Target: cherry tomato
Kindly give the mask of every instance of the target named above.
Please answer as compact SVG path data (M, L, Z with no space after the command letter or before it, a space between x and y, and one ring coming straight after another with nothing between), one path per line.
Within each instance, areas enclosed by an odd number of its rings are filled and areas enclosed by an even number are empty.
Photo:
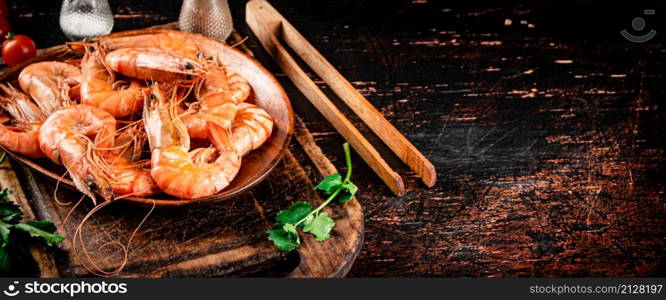
M10 32L10 25L8 21L4 17L0 17L0 41L4 41L5 40L5 36Z
M8 12L8 8L4 0L0 0L0 17L7 19L5 18L7 18L9 14Z
M14 35L10 33L6 36L7 40L3 42L2 47L2 56L8 66L13 66L17 65L26 60L35 56L36 54L36 46L31 38L25 35Z

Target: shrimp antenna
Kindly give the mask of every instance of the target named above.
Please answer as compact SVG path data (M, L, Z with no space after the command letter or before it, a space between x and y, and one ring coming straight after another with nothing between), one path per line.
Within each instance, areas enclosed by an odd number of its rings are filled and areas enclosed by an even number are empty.
M230 46L232 48L234 48L241 45L242 44L250 37L248 36L245 37L239 41Z
M102 65L109 75L110 80L115 83L116 79L116 73L105 63L106 52L101 45L99 41L92 41L87 44L91 47L86 47L86 55L90 54L94 56L94 59L97 59L98 63Z
M105 172L106 168L105 167L105 163L101 156L96 153L99 152L95 150L95 145L100 142L98 141L99 135L96 138L95 143L86 136L82 135L83 138L87 140L86 157L90 162L92 166L101 172L104 180L110 182L108 174ZM113 139L113 134L109 137ZM104 138L110 138L106 137Z
M132 241L139 230L154 210L156 206L156 202L152 199L152 207L146 214L132 232L126 244L123 244L117 241L113 241L102 244L97 250L100 251L104 248L116 245L121 249L123 259L119 266L112 270L108 271L103 269L93 260L85 246L83 235L83 226L94 214L106 206L114 202L115 201L108 201L95 206L81 221L77 227L74 235L72 245L75 254L84 268L89 272L97 276L104 277L112 277L122 272L128 261L129 251ZM79 242L87 260L83 260L79 253L77 245L77 241ZM91 266L87 266L89 262Z
M65 171L59 178L56 182L56 185L53 192L53 198L55 202L59 205L64 206L71 204L71 201L67 202L63 202L58 199L57 192L59 188L60 183L69 172L70 171Z
M75 210L82 202L85 198L86 196L84 193L77 202L69 211L64 219L62 223L63 225L67 223L72 214Z

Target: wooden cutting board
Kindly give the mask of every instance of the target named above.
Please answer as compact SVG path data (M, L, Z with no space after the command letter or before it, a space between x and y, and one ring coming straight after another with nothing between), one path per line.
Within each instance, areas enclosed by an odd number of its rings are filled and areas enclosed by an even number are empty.
M303 236L303 243L295 256L279 251L266 239L265 231L272 226L275 214L295 201L307 201L315 205L323 201L313 187L313 181L338 172L315 143L306 127L299 119L296 123L295 139L279 164L267 179L249 192L235 199L212 205L197 205L153 211L132 240L125 267L118 276L127 277L252 276L331 277L344 276L351 266L360 249L363 238L363 221L361 207L355 198L343 205L334 204L328 211L337 222L330 241L319 243L309 236ZM25 167L13 162L15 173L9 168L0 169L0 183L19 191L12 198L20 204L26 215L53 221L58 227L59 233L68 239L61 245L47 249L44 245L36 245L31 250L44 277L71 276L89 276L93 275L80 263L87 260L79 245L76 252L72 244L74 233L78 225L93 206L88 200L73 209L81 194L61 187L57 188L56 183ZM83 242L92 260L102 269L112 270L123 262L123 253L117 246L103 246L109 243L126 244L131 234L150 209L118 202L99 210L83 226ZM308 163L306 159L297 160L293 152L302 158L308 157L319 174L310 179L300 162ZM229 43L234 43L241 38L236 32ZM68 205L58 204L56 199L61 202L72 202ZM165 27L175 27L173 23ZM250 54L249 49L241 46Z

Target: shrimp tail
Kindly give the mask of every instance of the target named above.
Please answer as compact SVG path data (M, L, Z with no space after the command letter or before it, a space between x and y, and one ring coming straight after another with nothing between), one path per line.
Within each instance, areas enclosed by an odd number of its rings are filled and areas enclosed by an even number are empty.
M13 121L13 126L5 126L5 124L0 124L0 144L10 150L30 157L37 158L45 157L39 146L38 137L38 131L41 124L46 117L36 104L27 96L9 84L0 84L0 107L8 113Z
M218 154L222 160L229 163L222 164L222 167L219 171L220 174L226 174L226 182L224 186L228 185L233 179L240 169L241 157L232 143L231 134L230 130L224 128L213 122L208 122L207 125L209 140L217 150Z

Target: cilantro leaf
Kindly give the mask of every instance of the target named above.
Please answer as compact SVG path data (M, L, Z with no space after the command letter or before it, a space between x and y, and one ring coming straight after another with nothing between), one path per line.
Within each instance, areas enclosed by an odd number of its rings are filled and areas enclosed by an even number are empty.
M343 190L340 194L340 195L341 196L337 197L339 202L342 203L344 203L352 199L353 197L354 196L347 191L348 190Z
M334 194L338 190L342 191L338 192L337 199L342 203L346 202L352 199L355 194L358 190L358 188L355 184L348 180L344 181L341 179L341 175L339 173L335 173L325 179L315 187L315 189L324 191L328 195Z
M293 224L287 224L292 226L293 232L289 232L284 229L285 226L279 227L266 231L268 235L269 240L271 240L279 250L284 251L290 251L296 249L300 244L300 240Z
M24 223L31 226L32 226L41 230L52 234L56 232L57 230L56 226L51 222L47 220L41 220L37 221L29 221Z
M296 226L293 224L284 224L282 227L283 230L287 233L297 235L297 229L296 231ZM299 236L297 236L297 240L299 240L298 237Z
M4 206L0 204L0 214L7 213L0 217L0 218L3 222L12 223L16 223L21 220L22 216L22 212L19 211L17 212L10 213L6 211L3 211Z
M11 270L11 258L8 250L7 247L0 247L0 271L6 272Z
M20 230L24 231L28 233L33 237L39 237L43 238L46 243L50 246L54 244L62 242L65 238L59 235L55 234L56 228L54 224L47 220L43 220L39 221L31 221L14 225L13 227Z
M324 241L330 238L330 233L335 225L334 221L330 218L326 212L321 212L316 215L309 223L304 226L303 231L310 233L314 235L316 240L320 242Z
M349 192L352 196L354 196L358 190L358 186L357 186L353 183L351 181L347 181L344 185L343 188Z
M316 190L321 190L325 192L326 194L330 195L334 193L337 189L339 189L342 184L342 178L340 174L339 173L335 173L335 174L329 176L324 179L316 186L315 187Z
M357 191L358 191L358 187L353 183L349 181L348 181L343 184L343 188L342 195L338 198L339 202L343 203L348 201L352 199Z
M36 221L31 221L20 223L23 215L18 205L7 198L13 192L7 188L0 190L0 272L7 273L11 273L14 268L19 268L22 263L21 254L26 251L24 243L22 239L14 240L14 234L18 231L22 231L29 234L32 237L42 238L49 246L62 242L65 238L56 234L57 227L48 220Z
M305 226L311 223L315 217L314 214L310 214L303 219L301 224L298 225Z
M7 223L15 223L19 221L22 217L22 213L19 208L18 205L13 202L8 200L7 196L11 194L11 190L7 189L3 189L0 193L0 220L1 220Z
M6 198L13 193L10 189L6 188L0 190L0 200L7 200Z
M286 224L294 224L296 223L308 215L312 209L311 203L299 201L292 204L288 210L282 210L277 214L276 219L279 223Z
M300 201L293 203L289 209L280 211L276 216L277 223L273 229L266 231L268 237L280 251L290 251L296 249L300 244L300 239L298 229L299 225L303 227L303 232L312 234L316 241L322 242L330 238L330 233L335 226L334 220L325 212L320 211L336 198L342 203L346 202L353 198L359 188L350 181L352 170L350 148L348 144L344 142L343 146L346 162L347 170L344 180L338 172L325 178L315 188L315 190L321 190L330 196L313 211L312 205L306 202Z
M11 228L11 225L7 224L3 222L0 222L0 248L3 248L7 246L9 242L9 236Z

